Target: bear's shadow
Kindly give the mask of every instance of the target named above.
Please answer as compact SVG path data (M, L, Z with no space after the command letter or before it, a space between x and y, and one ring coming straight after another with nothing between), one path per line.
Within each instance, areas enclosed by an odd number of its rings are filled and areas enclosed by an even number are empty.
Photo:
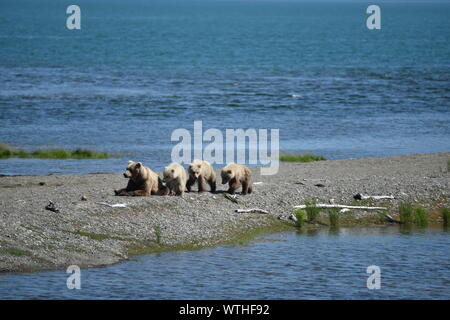
M213 192L211 191L205 191L201 193L200 194L207 193L210 193L214 195L219 194L227 194L229 193L225 190L217 190ZM189 191L185 191L185 193L190 194L199 194L198 192L199 191L193 190ZM235 192L235 195L242 195L242 192Z

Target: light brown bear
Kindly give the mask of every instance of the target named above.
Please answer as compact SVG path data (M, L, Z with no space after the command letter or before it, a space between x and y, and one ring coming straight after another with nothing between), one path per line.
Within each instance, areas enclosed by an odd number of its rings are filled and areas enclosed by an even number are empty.
M241 194L244 195L252 193L252 181L251 172L249 168L243 165L232 163L230 163L221 170L222 184L229 183L229 188L227 192L230 194L234 194L237 189L242 185L242 189Z
M197 180L198 188L198 193L206 191L204 186L205 180L209 184L211 192L215 192L216 188L216 176L212 166L209 162L200 160L194 160L189 166L188 170L189 176L186 186L187 191L191 192L191 188Z
M129 179L128 183L126 188L118 190L114 190L116 196L138 196L161 195L165 195L169 194L170 190L164 186L158 174L151 170L150 168L143 166L141 162L129 161L126 169L124 173L124 177Z
M184 167L179 164L174 162L169 165L165 169L163 173L163 181L170 190L176 195L183 196L186 187L187 177Z

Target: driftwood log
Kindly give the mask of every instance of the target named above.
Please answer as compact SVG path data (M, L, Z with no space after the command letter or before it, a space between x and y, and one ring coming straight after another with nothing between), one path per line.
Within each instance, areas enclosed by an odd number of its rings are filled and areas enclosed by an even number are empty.
M256 208L252 208L254 209L236 209L235 212L238 213L254 213L269 214L269 212L265 210Z
M395 220L393 217L388 214L385 214L385 217L387 221L391 223L396 223L401 224L404 223L398 220Z
M114 208L126 208L127 206L126 204L122 203L111 204L104 202L95 202L98 204L103 205Z
M395 199L394 196L390 195L374 196L365 195L360 193L359 193L354 196L354 199L359 200L367 200L369 199L376 200L391 199L389 200Z
M231 195L226 193L225 192L224 197L227 199L237 204L238 203L237 196L238 195Z
M329 208L349 209L369 210L387 210L387 208L383 207L379 207L359 206L341 205L337 204L316 204L315 207L320 208L324 208L322 209ZM307 205L296 205L298 206L294 206L294 208L300 209L304 209L308 207Z

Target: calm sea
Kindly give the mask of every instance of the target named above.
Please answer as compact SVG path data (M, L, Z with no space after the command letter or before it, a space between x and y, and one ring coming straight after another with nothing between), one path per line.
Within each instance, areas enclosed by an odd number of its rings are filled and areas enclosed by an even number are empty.
M176 144L170 140L173 129L184 128L192 131L194 120L203 120L203 128L269 128L280 129L280 148L284 151L317 153L331 159L450 151L450 3L381 3L382 30L367 30L366 23L368 3L280 1L212 1L76 0L81 9L81 30L67 30L66 23L68 3L63 1L1 0L0 16L0 141L29 150L58 147L73 149L81 147L121 154L118 158L103 160L0 160L0 174L44 174L52 172L75 173L122 170L127 159L139 160L158 170L170 161L171 148Z

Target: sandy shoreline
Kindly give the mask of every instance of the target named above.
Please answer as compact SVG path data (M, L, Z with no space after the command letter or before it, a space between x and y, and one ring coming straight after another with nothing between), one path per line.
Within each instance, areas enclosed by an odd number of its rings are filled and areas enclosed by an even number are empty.
M274 231L289 227L275 218L281 214L287 215L293 212L293 205L303 204L305 200L317 199L326 202L333 198L338 203L349 204L354 202L353 196L357 193L373 195L394 195L396 199L383 202L392 209L391 214L395 216L398 203L404 201L423 204L431 209L450 206L450 174L447 169L450 153L439 153L378 158L338 160L307 163L286 163L281 165L278 175L272 176L259 176L259 168L253 168L254 182L263 182L255 185L253 194L239 197L240 204L236 204L223 197L224 185L218 185L218 194L188 192L184 197L115 197L113 190L126 186L126 181L120 173L72 175L18 176L0 176L0 271L31 271L51 269L64 269L68 266L74 264L84 267L107 265L128 259L132 254L178 249L192 249L232 242L247 234L257 231ZM269 211L270 215L250 213L233 213L237 208L259 208ZM50 199L62 210L58 214L44 209ZM126 203L128 208L110 208L96 202ZM367 213L354 212L348 215L355 219L366 217ZM369 222L382 223L375 212ZM80 200L83 195L87 200Z

